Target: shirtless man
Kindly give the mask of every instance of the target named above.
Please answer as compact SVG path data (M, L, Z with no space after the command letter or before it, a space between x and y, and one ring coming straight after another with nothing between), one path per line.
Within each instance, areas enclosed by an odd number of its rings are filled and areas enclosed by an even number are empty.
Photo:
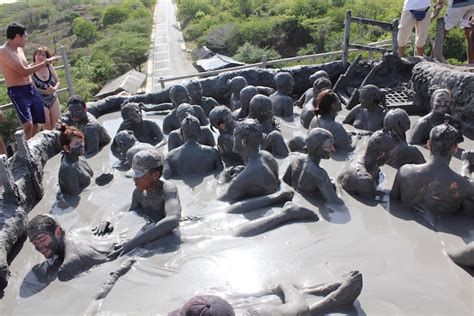
M293 159L287 169L283 178L283 181L295 188L298 191L303 193L314 194L323 198L326 203L343 203L341 199L337 196L337 192L326 171L318 165L322 159L329 159L334 150L335 152L333 135L328 131L322 128L314 128L309 133L305 140L305 144L309 154L300 154Z
M56 274L60 281L67 281L86 271L96 265L113 260L117 257L118 253L114 253L113 244L109 242L97 243L93 246L89 240L79 240L68 237L66 233L55 219L48 215L36 215L26 226L27 235L37 251L41 253L47 260L36 269L36 271L41 270L50 281Z
M48 65L59 57L56 56L46 59L43 62L29 66L23 50L27 42L27 34L26 29L23 25L16 23L12 23L7 28L7 40L0 48L0 72L4 77L9 96L16 110L22 125L25 139L27 140L36 134L39 130L38 124L45 123L44 108L43 110L44 103L38 91L33 87L31 79L31 74Z
M293 117L293 100L290 95L293 91L294 84L294 80L293 76L289 73L285 72L280 72L274 76L274 81L277 91L269 96L272 102L273 111L274 115L281 117Z
M346 192L364 198L375 198L377 191L376 189L379 183L380 173L380 167L386 163L391 158L393 153L397 146L397 142L389 132L377 131L369 139L365 153L357 156L352 159L348 164L338 178L338 180Z
M166 141L162 131L158 124L154 121L148 120L143 119L141 111L141 104L135 103L130 102L122 106L121 113L123 120L117 131L118 132L125 130L131 130L137 139L141 142L159 146L163 144Z
M199 105L204 111L207 116L209 116L210 111L215 107L219 105L215 99L211 97L207 97L203 96L203 89L199 81L195 80L191 80L185 85L188 90L189 94L191 98L191 104L195 105Z
M314 110L314 99L317 98L320 92L327 89L331 89L331 81L323 75L314 81L312 90L313 96L304 104L301 112L300 119L301 124L304 128L308 129L311 122L315 115Z
M183 120L181 124L181 131L183 135L185 143L172 150L166 155L165 162L165 167L163 173L164 178L169 178L174 175L201 175L222 168L222 162L219 152L215 148L198 143L198 140L201 133L201 127L197 118L189 114Z
M118 132L115 136L111 145L111 149L112 153L121 163L121 167L131 168L134 155L140 151L146 149L150 150L154 150L156 148L150 144L141 142L137 140L132 131L126 130Z
M436 126L431 131L427 146L431 153L431 157L429 161L423 164L415 165L406 165L402 166L396 175L390 195L392 199L399 200L413 208L422 212L429 211L439 214L451 214L462 212L472 215L474 212L474 186L468 179L450 169L449 164L451 158L456 152L458 148L457 144L463 141L463 136L457 129L446 123Z
M442 123L451 121L451 117L448 113L450 112L450 108L452 103L452 96L450 91L446 89L438 89L433 92L430 100L431 104L432 111L417 121L412 129L410 144L415 145L420 145L425 146L429 138L430 132L432 128Z
M111 139L108 133L101 123L91 114L87 110L87 106L83 98L78 95L72 95L68 101L68 112L64 113L60 120L64 124L77 127L85 136L85 157L90 158L96 154L107 144L111 141Z
M271 154L266 151L260 150L260 146L263 135L262 126L257 120L251 119L246 119L239 122L234 130L234 147L233 151L240 154L245 163L245 167L241 169L239 173L233 175L228 187L219 199L233 203L245 198L270 194L276 192L280 186L280 182L278 172L278 164Z

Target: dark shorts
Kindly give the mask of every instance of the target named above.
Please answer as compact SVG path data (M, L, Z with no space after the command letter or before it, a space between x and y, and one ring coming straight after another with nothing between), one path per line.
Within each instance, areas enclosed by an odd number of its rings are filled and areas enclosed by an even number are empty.
M19 118L22 124L27 122L38 123L45 123L44 102L41 96L35 88L31 85L20 86L8 87L8 94L17 112Z

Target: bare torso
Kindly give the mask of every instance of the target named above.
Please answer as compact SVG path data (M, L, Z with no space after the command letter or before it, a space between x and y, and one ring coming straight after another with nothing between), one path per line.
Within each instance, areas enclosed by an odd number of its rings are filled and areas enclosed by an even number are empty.
M5 85L8 87L27 85L31 84L31 80L30 75L21 75L18 71L14 66L14 63L10 62L13 60L20 63L25 67L28 67L28 63L26 57L22 48L18 47L16 51L12 49L6 44L5 44L0 47L0 71L3 75L5 80Z

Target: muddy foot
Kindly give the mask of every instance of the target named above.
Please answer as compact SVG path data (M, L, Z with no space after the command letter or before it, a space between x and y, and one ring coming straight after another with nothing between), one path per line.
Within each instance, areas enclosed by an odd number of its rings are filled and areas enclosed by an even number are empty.
M275 193L275 197L277 200L278 201L285 202L290 201L292 200L294 195L294 191L286 189L285 189Z
M340 307L348 305L352 305L357 298L360 294L362 289L363 283L362 274L358 271L352 271L343 276L343 280L341 286L335 291L329 294L328 298L332 298L332 299L338 307Z
M290 220L318 220L319 218L317 214L311 210L298 205L292 202L289 202L289 201L284 204L282 213L286 215L289 221Z
M447 251L448 256L457 264L464 267L474 267L474 242L471 242L463 248L461 249L455 250L451 250Z

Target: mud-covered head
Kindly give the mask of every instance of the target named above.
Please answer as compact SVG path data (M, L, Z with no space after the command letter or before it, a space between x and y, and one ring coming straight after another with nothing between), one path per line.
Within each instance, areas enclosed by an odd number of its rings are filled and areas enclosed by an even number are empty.
M433 112L443 114L449 113L452 103L452 95L450 90L446 89L437 89L432 93L430 101L432 110Z
M255 86L249 85L245 87L240 91L240 102L242 109L248 111L249 109L251 99L258 94L258 90Z
M261 124L255 119L249 118L238 122L234 130L233 136L233 140L234 144L233 151L238 153L242 153L245 149L249 148L258 150L263 136L263 130Z
M171 101L176 107L181 104L184 103L189 103L191 102L191 98L188 91L185 86L178 84L176 84L171 87L169 91L169 96Z
M329 74L324 70L318 70L309 77L309 80L311 84L314 84L314 81L319 78L322 77L326 77L324 78L330 79Z
M190 299L179 309L169 313L169 316L234 316L235 314L233 307L225 300L220 297L212 295L198 295L200 296L195 296Z
M78 95L72 95L68 100L67 104L70 117L73 122L82 122L87 121L87 107L85 102L82 96Z
M331 81L327 78L323 76L316 79L313 84L313 94L314 98L318 98L317 97L321 91L328 89L331 89L331 85L332 85Z
M369 84L364 86L359 89L360 97L360 104L364 107L368 107L380 105L385 106L385 93L375 85L371 84Z
M398 108L388 111L384 119L383 128L387 131L391 133L400 140L405 140L405 133L409 130L411 125L410 120L408 113L405 110Z
M210 111L209 115L209 119L211 126L218 129L220 133L230 133L235 129L236 120L231 111L228 107L220 105L214 108Z
M199 120L194 116L188 113L186 117L181 121L181 130L183 134L185 139L196 140L198 139L201 133L201 128Z
M367 156L375 162L377 166L381 166L388 162L398 145L398 141L392 135L392 134L382 130L378 130L369 138L365 155Z
M134 135L132 131L126 130L124 130L117 133L114 138L111 147L116 149L120 154L123 159L125 159L127 151L132 147L133 147L138 140L137 139Z
M274 77L274 83L276 88L279 92L284 94L287 95L291 93L292 93L294 85L294 79L292 75L290 73L286 72L279 72L281 73L277 73Z
M327 115L332 114L334 115L342 109L340 100L338 96L330 89L326 89L321 91L317 97L313 99L314 113L317 115Z
M256 119L260 121L264 121L272 118L273 116L272 102L270 98L266 96L259 94L257 94L252 98L250 102L249 113L249 117L252 118Z
M305 140L305 144L308 154L311 156L319 157L325 159L329 159L332 153L335 152L334 143L334 138L331 132L325 129L321 128L312 128L308 134Z
M85 137L83 133L77 128L73 126L69 126L65 124L60 124L56 127L60 132L59 139L60 145L64 152L74 157L78 157L84 154L84 141Z
M179 105L176 110L176 116L177 118L179 123L180 123L189 115L193 115L191 116L197 117L197 114L194 106L189 104L190 103L183 103Z
M432 128L430 132L430 138L427 144L430 151L432 155L437 156L449 157L457 152L457 145L464 140L462 133L457 129L451 125L447 123L443 123Z
M228 80L228 84L231 92L234 94L235 94L239 95L240 91L247 85L247 81L244 77L240 76L236 76Z
M29 239L33 244L38 252L42 253L46 258L50 258L57 254L63 240L64 233L62 229L55 219L51 215L42 214L36 216L28 222L25 228Z
M153 149L147 150L148 149L142 150L135 154L132 161L132 169L127 172L126 177L132 177L134 180L136 188L140 191L144 191L150 189L154 184L158 182L161 176L163 169L163 159L160 153Z
M137 124L141 123L143 119L142 116L141 109L143 105L139 103L131 102L129 102L122 105L121 110L121 115L123 119L131 122Z
M196 80L192 80L186 83L186 87L190 96L192 101L197 102L201 100L202 98L203 89L200 82Z

